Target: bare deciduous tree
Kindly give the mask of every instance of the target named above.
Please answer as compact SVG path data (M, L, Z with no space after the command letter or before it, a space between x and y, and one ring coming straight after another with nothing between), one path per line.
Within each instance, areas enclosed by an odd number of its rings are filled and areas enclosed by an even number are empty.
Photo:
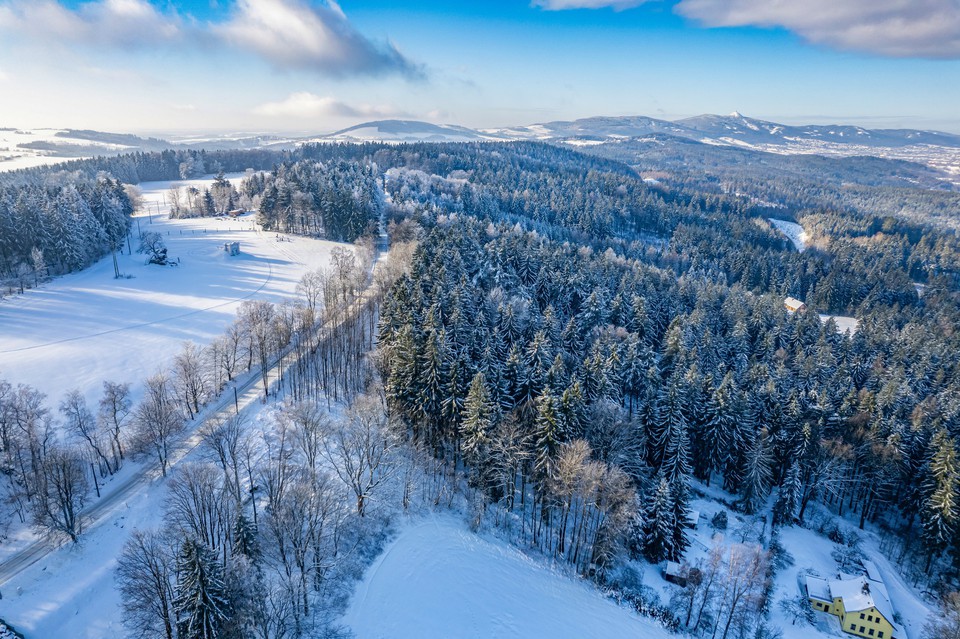
M721 639L726 639L735 622L737 626L748 625L757 615L750 615L757 612L763 608L764 588L767 577L769 554L757 545L736 544L730 547L725 576L722 583L720 607L714 632L715 637L722 622L723 626Z
M172 446L175 438L184 428L183 417L177 409L169 380L164 374L159 373L146 380L145 397L138 406L134 414L137 442L141 450L152 450L156 455L161 467L162 474L166 476Z
M207 384L202 348L190 342L184 342L181 351L174 359L173 366L173 380L177 390L179 400L186 411L189 419L193 418L200 410L201 405L206 402Z
M367 504L376 488L391 476L395 468L394 451L397 445L394 434L388 426L386 410L378 395L368 394L358 398L345 420L335 425L323 443L325 455L339 477L355 494L358 515L364 516Z
M275 312L274 306L270 302L259 300L247 300L242 303L238 311L238 317L243 324L251 344L251 357L255 356L260 367L261 377L265 398L269 395L268 378L271 358L275 350L274 318Z
M172 606L174 595L173 589L174 555L161 533L135 530L124 546L118 559L117 576L124 614L124 623L134 636L146 638L160 637L175 639L176 622Z
M76 542L82 530L82 520L81 513L89 488L83 462L75 450L59 447L51 449L44 458L40 483L36 488L33 502L34 522L41 527L68 535L72 541Z
M207 456L219 465L224 476L227 488L239 508L243 504L245 491L243 485L245 477L241 479L241 472L245 470L245 463L250 445L246 420L242 414L221 421L211 420L201 429L201 449Z
M167 522L181 531L183 538L197 540L216 553L222 553L225 564L231 539L232 528L236 517L235 501L228 498L224 477L213 465L200 463L180 464L169 484L169 495L167 501Z
M924 639L960 639L960 593L952 592L945 596L941 603L938 616L932 615L924 628Z
M59 407L59 411L64 417L66 429L83 441L90 450L100 466L101 473L106 472L112 474L119 468L114 465L112 456L108 454L110 446L110 437L102 431L99 424L87 407L86 400L77 389L68 393L62 401Z
M317 269L306 273L302 276L296 287L296 294L303 299L308 309L315 313L319 310L324 291L327 285L328 273L323 269Z
M124 457L122 442L122 424L131 411L130 387L129 383L116 383L108 381L103 381L103 395L99 403L99 412L98 416L102 429L109 433L111 439L114 456L118 460L115 465L119 468L120 462Z

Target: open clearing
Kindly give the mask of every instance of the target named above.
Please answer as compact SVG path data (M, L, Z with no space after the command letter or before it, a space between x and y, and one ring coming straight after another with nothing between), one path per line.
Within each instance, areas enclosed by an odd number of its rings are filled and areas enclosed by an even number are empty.
M237 219L219 218L167 220L164 198L171 182L142 183L148 214L140 215L133 223L133 255L118 255L120 271L130 279L114 279L113 263L109 255L84 271L58 278L40 288L0 301L0 375L12 383L30 384L47 394L53 406L68 391L78 387L91 402L97 398L103 379L133 383L135 397L142 379L164 368L185 340L206 345L231 323L242 300L263 299L278 302L290 297L303 273L327 265L334 242L280 235L256 231L252 214ZM162 233L172 259L181 261L176 268L145 264L145 256L136 253L137 222L142 230ZM241 255L230 257L223 251L223 244L229 241L240 241ZM203 188L212 180L192 180L175 183ZM230 176L236 184L240 176Z
M643 637L647 639L666 639L670 633L606 598L590 586L546 568L504 542L491 541L472 533L454 517L438 515L405 528L368 570L357 589L343 622L355 632L357 639L418 639L423 637L468 638L521 637L581 638L586 637Z
M774 227L788 238L799 252L803 252L806 248L806 244L808 235L801 225L794 222L772 218L768 218Z

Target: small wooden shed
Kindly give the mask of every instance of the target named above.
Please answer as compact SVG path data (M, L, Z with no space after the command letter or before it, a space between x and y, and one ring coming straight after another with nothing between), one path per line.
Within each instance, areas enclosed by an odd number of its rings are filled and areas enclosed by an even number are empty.
M228 255L233 256L239 255L240 251L240 244L238 240L234 242L227 242L224 246L224 250Z

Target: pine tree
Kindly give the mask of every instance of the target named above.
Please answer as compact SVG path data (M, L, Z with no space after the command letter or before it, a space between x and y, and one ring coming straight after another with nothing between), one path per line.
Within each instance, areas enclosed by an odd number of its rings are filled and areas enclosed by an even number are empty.
M545 389L537 400L537 413L534 426L535 449L534 458L534 479L542 492L554 474L554 464L560 443L560 419L558 413L557 400L549 389Z
M650 562L657 563L675 555L674 542L674 529L675 519L673 493L669 481L660 474L655 490L649 494L642 507L639 519L639 548L643 554Z
M491 399L487 388L484 374L480 371L473 377L464 406L463 419L460 429L462 454L465 462L470 466L472 485L486 488L491 470L490 465L490 452L491 436L499 417L499 409Z
M741 485L741 503L746 513L751 514L755 513L767 498L770 483L772 479L771 462L769 453L766 448L765 437L761 435L754 438L755 440L746 457L746 467Z
M792 524L795 520L802 496L802 481L799 462L794 458L789 468L783 483L779 490L779 495L773 511L773 525Z
M259 557L260 551L257 539L257 529L255 524L241 511L237 517L234 526L232 538L233 549L233 553L245 556L254 563Z
M953 539L953 535L957 532L958 514L957 492L960 487L960 469L958 469L956 446L950 435L942 428L932 438L929 445L931 453L923 489L926 496L921 509L922 539L928 554L928 569L933 557L940 554Z
M193 639L216 639L221 636L221 631L229 615L227 596L221 567L209 550L199 543L187 538L183 544L177 562L177 574L176 595L173 603L177 621L178 637Z

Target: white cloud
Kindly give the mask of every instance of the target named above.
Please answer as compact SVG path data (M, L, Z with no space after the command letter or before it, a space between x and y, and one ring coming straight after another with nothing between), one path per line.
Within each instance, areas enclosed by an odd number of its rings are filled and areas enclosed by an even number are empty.
M533 0L532 5L548 10L588 9L611 8L615 10L622 10L636 7L649 1L650 0Z
M320 96L307 92L297 92L280 101L266 103L258 106L254 110L254 114L264 116L304 119L322 117L372 117L376 118L405 117L409 114L390 106L351 105L329 96Z
M795 33L808 42L837 49L863 52L885 56L951 59L960 58L960 3L956 0L680 0L674 7L675 12L708 27L740 27L783 28ZM549 10L612 8L618 10L633 8L652 0L532 0L533 5Z
M0 82L8 81L10 79L10 75L1 68L0 69Z
M71 10L54 0L15 0L7 5L0 7L0 29L17 35L46 40L76 42L93 45L111 45L125 47L141 47L179 39L183 33L180 19L175 14L163 15L151 4L145 0L97 0L80 5L76 10Z
M188 15L182 17L173 10L160 11L147 0L88 0L71 9L58 0L0 0L0 34L45 45L52 43L71 43L97 47L111 46L123 49L198 45L228 47L258 55L276 68L306 70L330 76L400 74L412 78L424 77L422 68L408 59L391 43L371 40L356 30L334 0L319 5L305 0L238 0L221 21L202 22Z
M754 26L786 28L812 43L840 49L858 51L896 57L960 58L960 3L953 0L682 0L675 8L678 13L712 27Z
M422 70L402 55L392 44L375 42L360 34L350 23L337 3L331 0L324 6L314 6L302 0L238 0L234 14L227 22L213 27L213 32L224 40L238 47L253 50L277 67L319 71L330 75L400 73L412 77L423 76Z

